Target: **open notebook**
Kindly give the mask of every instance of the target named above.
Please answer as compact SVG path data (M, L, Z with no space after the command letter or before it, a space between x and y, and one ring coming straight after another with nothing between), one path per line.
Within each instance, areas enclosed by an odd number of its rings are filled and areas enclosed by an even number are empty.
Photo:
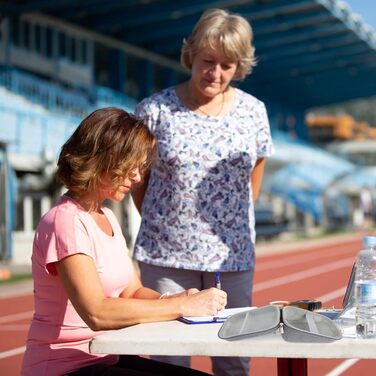
M255 307L240 307L238 308L231 308L225 309L220 312L218 312L218 314L214 316L183 316L178 319L178 320L188 324L195 324L218 323L223 323L226 319L232 315L241 312L257 308Z

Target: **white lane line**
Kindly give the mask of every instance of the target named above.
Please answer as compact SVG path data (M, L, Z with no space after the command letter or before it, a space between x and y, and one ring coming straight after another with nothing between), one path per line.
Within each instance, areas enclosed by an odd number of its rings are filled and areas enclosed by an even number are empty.
M345 267L352 265L354 258L348 258L343 260L342 260L322 266L317 267L287 276L278 278L268 281L259 283L255 285L253 291L260 291L299 280ZM347 359L339 364L338 366L324 376L339 376L359 361L359 359ZM346 285L340 288L318 297L316 299L324 303L344 295L346 289ZM274 263L274 267L284 266L289 264L289 260L284 260L278 263ZM266 270L272 268L273 262L269 262L262 268L258 267L258 270L262 269Z
M346 360L342 362L336 367L331 371L324 376L338 376L342 374L360 360L358 359L346 359ZM346 286L343 286L343 287L316 298L316 300L322 301L323 303L334 299L340 296L344 296L344 294L346 290Z
M22 354L25 352L26 346L22 346L11 350L5 351L0 353L0 359L3 359L11 357L17 355Z
M323 252L317 253L319 252L306 254L297 255L293 257L289 257L281 260L268 261L264 261L256 259L256 265L257 271L263 271L277 268L286 266L295 265L306 262L314 260L321 260L337 255L343 255L342 249L337 252L334 252L323 254Z
M347 285L342 287L336 290L330 292L324 295L320 296L314 299L325 303L335 299L342 296L343 297L345 293Z
M342 374L348 369L353 366L353 365L359 361L359 359L347 359L341 363L335 368L324 376L338 376Z
M322 274L347 267L353 264L355 258L351 257L352 258L348 258L323 265L319 266L309 269L277 278L258 283L254 285L253 292L257 292L294 282L305 279Z
M311 254L309 255L303 255L289 258L281 260L262 262L257 262L257 259L256 261L256 265L257 271L263 271L282 267L287 266L294 265L305 262L318 259L322 259L322 255Z
M34 312L32 309L31 311L27 311L15 314L4 316L0 317L0 324L2 324L15 321L26 319L31 319Z

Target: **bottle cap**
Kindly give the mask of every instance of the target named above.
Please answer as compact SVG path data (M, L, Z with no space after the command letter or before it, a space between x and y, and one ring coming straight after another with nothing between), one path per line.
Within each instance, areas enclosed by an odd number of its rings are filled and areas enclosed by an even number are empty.
M363 245L365 248L369 248L376 247L376 236L364 236L363 239Z

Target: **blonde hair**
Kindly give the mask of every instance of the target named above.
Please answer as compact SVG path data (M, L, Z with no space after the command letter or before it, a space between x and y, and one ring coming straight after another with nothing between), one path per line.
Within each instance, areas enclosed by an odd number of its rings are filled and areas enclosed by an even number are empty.
M203 49L208 48L215 50L218 42L223 52L230 60L238 63L237 69L233 80L243 80L247 75L251 73L252 69L256 64L255 53L255 49L252 44L253 34L251 27L247 20L240 15L232 14L224 10L218 9L209 9L203 13L190 35L183 43L180 60L183 67L191 71L193 58Z
M135 168L140 168L141 175L148 168L154 158L156 143L155 137L150 131L143 121L121 109L110 107L94 111L82 121L76 130L63 146L59 155L56 179L79 197L87 191L95 192L104 185L102 181L104 173L110 176L112 188L116 188L120 180L130 175Z

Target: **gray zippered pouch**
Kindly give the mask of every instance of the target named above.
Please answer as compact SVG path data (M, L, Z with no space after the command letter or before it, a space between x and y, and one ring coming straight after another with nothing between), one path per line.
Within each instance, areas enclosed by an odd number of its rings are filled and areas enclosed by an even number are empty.
M317 313L296 307L291 306L287 306L282 309L276 306L270 305L232 315L223 323L217 335L222 339L234 340L261 335L282 329L282 336L286 341L295 342L328 342L340 339L342 338L342 332L335 322L328 318Z

